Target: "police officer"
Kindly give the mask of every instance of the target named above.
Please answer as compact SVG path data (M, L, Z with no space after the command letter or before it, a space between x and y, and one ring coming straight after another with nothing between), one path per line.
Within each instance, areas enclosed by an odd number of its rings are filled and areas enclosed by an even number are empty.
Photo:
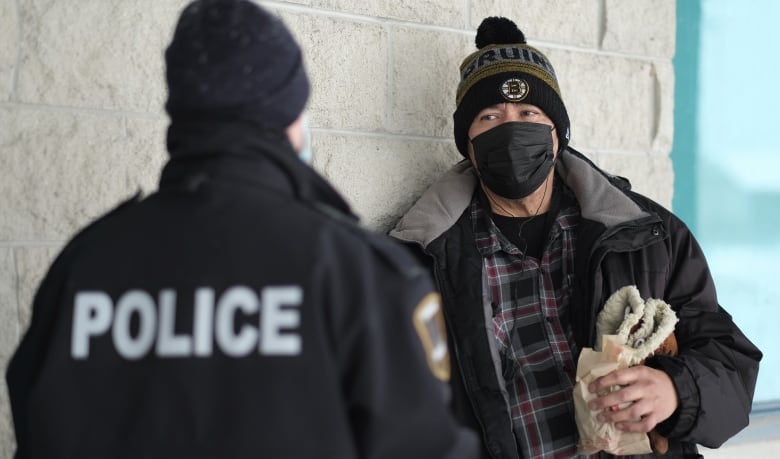
M402 458L471 457L476 447L475 436L456 427L447 410L448 355L438 298L426 273L391 241L360 229L341 196L295 154L308 157L301 114L310 91L299 48L282 22L248 0L198 0L185 7L166 53L170 159L162 173L159 190L145 199L133 198L87 227L70 241L51 267L34 299L32 323L10 364L7 375L18 447L17 457L135 457Z

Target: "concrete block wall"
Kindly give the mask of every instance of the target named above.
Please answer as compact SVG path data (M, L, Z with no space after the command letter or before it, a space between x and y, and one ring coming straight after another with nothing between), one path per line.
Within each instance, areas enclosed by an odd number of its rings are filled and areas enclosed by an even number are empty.
M460 61L472 50L475 28L486 15L504 15L516 20L531 43L547 53L557 71L572 122L572 144L611 172L629 177L636 188L667 206L671 204L673 173L669 157L673 132L673 56L675 45L675 0L291 0L260 2L283 17L303 47L314 91L308 107L313 127L315 167L335 184L370 228L385 232L435 178L460 158L452 141L452 115ZM0 0L0 370L4 373L9 358L29 322L31 299L51 260L78 228L136 191L153 191L166 157L164 139L166 126L163 52L185 0ZM0 384L0 458L10 458L15 447L5 384Z

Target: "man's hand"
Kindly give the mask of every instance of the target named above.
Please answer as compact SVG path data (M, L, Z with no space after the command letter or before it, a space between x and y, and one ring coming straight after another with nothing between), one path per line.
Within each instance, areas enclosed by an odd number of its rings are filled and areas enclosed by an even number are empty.
M665 372L642 365L638 365L625 369L616 370L594 381L588 388L590 392L604 395L593 400L589 404L590 410L599 410L598 419L603 422L613 422L618 429L629 432L649 432L659 423L670 417L678 407L678 397L672 380ZM609 392L612 386L621 386L617 391Z

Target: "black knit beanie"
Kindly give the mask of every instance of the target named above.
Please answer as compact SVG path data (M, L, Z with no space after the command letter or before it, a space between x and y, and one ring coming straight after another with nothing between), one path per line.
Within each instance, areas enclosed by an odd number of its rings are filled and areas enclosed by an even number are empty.
M281 20L249 0L196 0L188 5L182 12L171 43L165 53L169 94L166 109L173 121L180 119L251 119L275 128L286 128L302 113L309 94L309 84L304 68L300 49Z
M465 58L460 67L461 80L457 89L456 102L457 107L454 113L454 135L457 148L464 157L468 158L468 131L476 115L485 108L503 102L520 102L534 105L542 109L555 125L559 143L559 151L566 147L570 138L570 123L553 67L543 53L527 44L524 35L511 20L501 17L489 17L483 20L477 31L475 42L478 50Z

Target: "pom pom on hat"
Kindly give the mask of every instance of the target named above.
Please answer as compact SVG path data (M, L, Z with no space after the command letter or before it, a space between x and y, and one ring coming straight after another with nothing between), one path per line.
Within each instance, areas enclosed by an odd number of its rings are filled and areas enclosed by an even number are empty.
M475 42L477 48L481 49L487 46L495 44L512 44L514 43L523 44L527 43L525 37L514 22L507 18L501 17L488 17L478 26Z
M460 67L460 80L456 95L456 110L453 115L454 121L454 135L457 148L462 155L468 158L468 130L476 115L485 108L503 102L525 103L534 105L542 109L555 125L559 151L568 145L570 134L570 124L553 66L542 52L527 44L524 34L513 21L503 17L489 17L484 19L478 28L475 41L478 50L465 58Z

